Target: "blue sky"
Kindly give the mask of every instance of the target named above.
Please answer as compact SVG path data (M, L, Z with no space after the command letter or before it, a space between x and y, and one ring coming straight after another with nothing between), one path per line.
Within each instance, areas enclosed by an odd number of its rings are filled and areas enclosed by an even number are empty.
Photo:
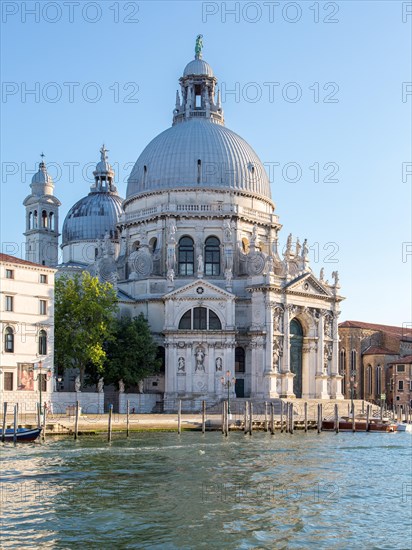
M187 62L193 58L196 34L204 34L204 58L211 64L221 86L226 125L247 140L267 166L272 166L272 196L283 227L280 240L284 243L289 233L309 240L312 268L317 275L323 265L327 276L338 268L344 297L341 318L391 324L411 323L411 278L412 250L411 221L411 175L402 177L402 163L411 163L411 95L407 94L411 77L411 8L408 2L362 1L322 2L2 2L2 129L1 238L3 251L23 255L24 208L21 203L28 194L31 177L43 151L56 184L55 193L62 203L60 223L73 203L89 192L91 172L104 142L117 173L119 193L125 197L127 174L147 143L171 124L178 80Z

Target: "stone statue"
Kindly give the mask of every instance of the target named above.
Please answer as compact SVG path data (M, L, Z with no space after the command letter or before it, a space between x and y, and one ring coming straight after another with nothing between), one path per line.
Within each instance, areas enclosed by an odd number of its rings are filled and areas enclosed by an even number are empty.
M290 254L292 250L292 233L289 233L288 240L286 242L286 254Z
M203 257L201 253L197 256L197 267L198 273L202 273L203 275L204 268Z
M196 351L195 356L196 362L195 371L205 371L204 360L205 354L202 348L200 346Z
M168 269L167 274L167 280L171 283L173 283L174 282L174 278L175 274L174 269Z
M125 385L122 379L120 379L118 384L119 386L119 393L124 393L125 389Z
M180 372L185 372L185 361L184 357L179 357L178 360L178 369L176 369Z
M102 377L100 378L99 378L97 386L98 393L103 393L104 383L104 378Z
M303 243L302 252L302 258L306 260L308 255L309 251L307 244L307 239L305 239Z
M216 372L217 371L222 371L223 364L222 359L221 357L217 357L215 361Z
M231 240L232 235L232 231L231 220L229 219L225 219L224 221L224 225L225 239L227 240Z
M138 385L138 393L141 394L143 393L144 385L143 380L139 380Z
M339 275L338 271L333 271L332 273L332 277L334 280L334 285L335 287L339 287Z
M322 267L320 271L319 280L322 282L324 282L324 268Z
M177 230L175 220L173 219L171 219L169 225L169 242L175 242L175 235Z
M300 252L302 247L300 243L299 238L297 238L296 246L296 250L295 255L298 256L300 255Z
M81 385L80 376L77 376L75 379L75 390L76 392L80 392L81 390Z
M201 59L202 57L203 40L203 36L204 35L200 34L196 36L195 52L195 56L197 59Z

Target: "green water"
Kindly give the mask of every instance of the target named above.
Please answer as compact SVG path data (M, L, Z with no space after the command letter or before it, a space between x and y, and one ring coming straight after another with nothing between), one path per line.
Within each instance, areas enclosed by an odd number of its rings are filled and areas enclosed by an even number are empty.
M179 436L175 433L134 433L127 441L124 435L116 434L111 444L106 443L104 436L84 437L78 441L49 438L44 444L1 445L1 461L2 548L76 548L233 549L370 548L411 549L412 482L411 477L411 438L410 434L316 433L275 434L255 433L252 437L232 432L227 439L219 433L188 433Z

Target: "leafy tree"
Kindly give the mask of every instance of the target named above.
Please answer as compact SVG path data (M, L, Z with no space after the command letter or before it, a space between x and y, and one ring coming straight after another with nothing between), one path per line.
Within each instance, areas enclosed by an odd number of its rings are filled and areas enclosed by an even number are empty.
M115 313L117 309L117 295L111 283L102 283L86 271L71 277L64 276L57 279L55 285L55 361L59 369L72 368L79 368L81 382L83 383L85 373L89 370L103 374L103 368L106 357L105 344L112 338L115 325Z
M117 384L122 379L126 388L136 385L146 377L154 374L159 371L162 362L157 357L157 346L152 337L149 325L143 314L140 315L131 319L127 317L123 317L117 320L116 327L115 336L108 345L108 359L105 368L105 382Z

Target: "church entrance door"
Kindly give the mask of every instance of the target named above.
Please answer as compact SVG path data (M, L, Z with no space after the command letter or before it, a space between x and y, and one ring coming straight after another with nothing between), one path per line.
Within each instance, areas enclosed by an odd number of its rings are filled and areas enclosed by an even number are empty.
M237 398L242 398L245 396L244 393L244 379L238 378L236 378L235 387L235 393Z
M290 371L295 374L293 390L296 397L301 398L302 396L302 356L303 334L302 326L298 320L294 319L290 322Z

